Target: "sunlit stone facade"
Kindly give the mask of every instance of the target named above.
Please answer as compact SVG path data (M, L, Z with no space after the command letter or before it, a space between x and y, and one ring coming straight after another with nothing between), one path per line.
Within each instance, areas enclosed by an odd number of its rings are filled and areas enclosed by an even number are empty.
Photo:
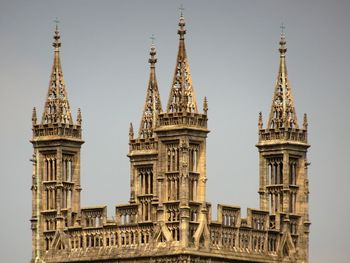
M287 74L285 56L287 51L285 37L282 31L279 50L280 62L269 118L265 128L260 112L258 125L259 178L260 209L248 209L246 218L242 218L240 207L219 204L217 208L217 218L211 218L211 206L206 197L206 142L209 131L207 127L208 102L204 97L202 110L198 109L185 46L185 20L181 14L178 27L179 45L174 75L166 108L162 108L156 77L156 50L153 44L150 53L150 75L139 129L136 135L131 123L129 131L130 187L130 199L128 204L116 205L114 218L108 218L106 206L94 207L80 207L80 150L83 143L81 131L82 117L79 109L76 122L72 118L60 61L60 36L57 26L54 37L54 61L42 119L38 121L35 107L32 115L33 133L32 142L34 150L32 161L32 262L198 262L308 262L309 232L308 204L307 119L304 114L303 126L299 127Z

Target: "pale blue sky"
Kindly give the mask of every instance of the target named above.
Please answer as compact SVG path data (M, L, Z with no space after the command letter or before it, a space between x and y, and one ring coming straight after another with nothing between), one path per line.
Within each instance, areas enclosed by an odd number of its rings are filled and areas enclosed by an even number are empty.
M1 123L0 150L2 189L0 196L2 202L0 222L1 227L0 248L3 263L28 262L30 258L31 244L30 216L31 212L31 165L29 161L32 153L31 138L31 107L36 106L41 117L53 59L52 37L55 17L59 17L62 40L61 57L70 102L74 117L79 106L83 112L84 144L82 150L82 205L107 204L111 216L115 204L127 203L129 196L128 127L130 120L138 130L149 75L148 56L151 35L155 34L158 60L157 75L163 107L165 107L173 73L178 43L177 26L179 13L178 8L183 2L187 29L186 44L198 105L202 105L203 96L207 96L209 104L209 129L207 156L208 199L215 208L218 203L241 205L243 211L248 207L258 207L258 153L254 145L257 141L257 119L259 110L263 112L265 122L268 115L278 63L278 44L281 21L285 23L288 50L287 65L300 124L304 111L309 115L310 206L311 231L310 238L310 262L347 262L349 257L349 177L350 149L349 92L350 1L300 1L273 0L257 1L81 1L30 1L0 0L0 109Z

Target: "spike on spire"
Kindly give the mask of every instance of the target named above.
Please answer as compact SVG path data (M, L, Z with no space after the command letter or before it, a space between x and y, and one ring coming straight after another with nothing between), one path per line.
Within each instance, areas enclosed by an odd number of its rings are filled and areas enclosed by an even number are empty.
M279 48L280 56L285 56L285 54L287 51L286 44L285 33L284 31L285 27L283 23L282 22L281 27L280 41L279 44L280 45Z
M306 130L308 129L308 120L307 115L308 114L304 113L303 120L303 129Z
M60 48L61 46L60 35L58 27L58 22L59 21L55 20L56 25L55 27L53 47L54 47L54 58L47 96L46 100L43 114L42 119L42 124L58 123L65 124L73 124L68 98L61 65L60 56Z
M59 21L57 17L56 18L54 21L55 23L55 32L53 46L55 49L55 51L59 51L59 49L61 46L60 37L60 33L58 27L58 25Z
M185 26L185 20L183 14L181 13L179 21L179 27L178 31L179 37L179 45L176 64L171 88L167 108L167 112L187 112L191 113L193 112L197 113L197 107L194 89L193 87L189 64L186 52L184 37L186 33Z
M285 128L298 128L297 118L294 104L294 100L292 94L291 89L288 78L286 63L285 55L287 50L286 44L286 40L284 30L284 26L282 23L281 30L282 28L279 44L280 61L278 73L275 84L275 90L273 96L270 114L268 124L268 128L276 129Z
M153 34L150 38L151 39L151 43L150 54L149 52L150 56L150 57L148 61L149 61L151 69L153 67L154 69L155 65L156 61L157 63L156 52L155 43L154 45L155 38Z
M184 39L184 35L186 34L185 26L185 22L183 14L184 8L182 4L179 9L180 11L180 17L179 22L178 26L179 24L178 34L180 35L180 39Z
M150 74L146 96L145 103L140 125L139 132L139 138L144 138L142 139L154 137L153 131L155 127L158 114L162 111L162 109L159 92L156 78L155 65L157 61L156 54L156 49L154 43L154 37L152 37L152 42L150 50L150 56L149 60L150 66Z
M208 103L206 95L204 98L203 105L203 110L204 114L207 114L208 108Z
M37 108L33 107L32 116L32 123L34 126L37 122L37 118L36 109Z
M132 123L130 121L129 130L129 140L133 140L134 136L134 131Z
M82 122L82 117L81 110L82 109L78 108L77 117L77 124L80 126Z
M263 127L263 121L262 112L259 112L258 124L258 128L261 130Z

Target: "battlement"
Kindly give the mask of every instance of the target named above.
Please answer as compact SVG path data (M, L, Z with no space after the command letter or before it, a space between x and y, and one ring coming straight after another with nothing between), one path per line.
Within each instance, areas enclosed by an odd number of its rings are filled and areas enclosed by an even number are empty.
M282 231L282 224L286 217L286 213L278 213L272 214L264 210L248 208L247 211L247 217L242 219L241 214L241 210L239 206L234 206L219 204L217 208L217 220L211 223L217 226L248 229L266 231ZM300 217L300 216L289 214L288 217L293 226ZM292 234L297 232L295 228L290 229Z
M260 129L259 132L259 143L257 144L261 144L276 143L276 140L280 140L288 142L295 142L299 143L306 144L308 143L307 138L307 132L305 129L289 128L279 128L281 129L275 128L277 129Z
M45 140L47 137L48 141L53 139L53 137L57 137L57 139L61 138L78 139L82 139L82 131L80 126L78 125L67 124L57 123L50 123L46 124L37 124L33 125L33 141L41 140Z
M32 113L33 136L32 177L32 262L63 263L71 262L170 263L194 263L251 262L269 263L308 262L308 235L309 231L307 157L307 116L304 114L303 129L299 129L285 63L286 42L283 34L280 43L280 66L267 130L263 128L262 112L259 116L258 126L259 130L259 187L260 209L247 209L247 216L242 218L241 207L219 204L216 219L212 219L211 204L207 202L207 164L208 102L205 96L203 103L203 113L199 113L184 41L186 32L184 18L181 12L179 23L179 47L171 89L166 110L163 112L155 74L156 52L153 43L150 52L150 76L138 133L135 135L132 122L129 127L130 191L129 203L115 206L115 212L112 218L107 218L107 206L81 207L80 147L82 143L82 116L79 108L75 123L72 118L59 55L60 35L57 26L54 37L54 62L41 124L37 124L36 108ZM226 163L228 168L236 164Z
M207 130L207 116L208 115L204 114L189 112L170 112L166 113L160 113L158 116L157 126L156 131L171 129L178 128L176 129L187 128L194 128L203 130Z
M129 145L130 146L129 148L130 152L141 151L157 151L158 147L158 141L153 137L149 138L142 138L134 139L130 140ZM128 153L134 155L138 153Z
M137 222L138 204L116 205L116 218L106 219L106 206L86 207L81 210L81 225L76 225L64 228L64 238L60 248L51 247L46 249L47 262L60 262L66 255L70 254L70 261L80 260L115 259L119 257L125 259L139 256L156 258L166 254L167 250L171 249L174 255L180 253L178 249L181 245L179 241L179 230L180 224L178 212L178 202L169 202L164 204L167 214L164 226L171 232L170 240L162 235L161 226L157 220L146 222ZM211 255L223 256L227 259L241 259L248 255L256 257L257 262L278 262L282 247L282 243L286 232L290 233L294 245L298 242L297 228L301 227L300 217L281 213L271 214L266 211L255 209L247 209L247 218L242 218L240 207L218 204L217 221L212 221L208 217L209 241L207 245L201 241L197 244L194 237L200 225L199 217L191 215L189 247L180 251L189 253L195 251L199 255L204 255L210 251ZM52 242L56 237L55 231L44 231L44 239ZM193 203L190 208L198 214L200 204ZM271 261L264 261L266 257Z

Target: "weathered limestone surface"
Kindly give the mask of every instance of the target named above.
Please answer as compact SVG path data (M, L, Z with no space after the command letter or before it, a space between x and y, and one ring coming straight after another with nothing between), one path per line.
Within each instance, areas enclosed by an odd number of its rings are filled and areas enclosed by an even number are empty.
M107 218L106 206L80 208L80 150L83 143L81 126L82 116L78 109L77 120L73 122L60 60L60 36L57 26L54 37L54 61L42 120L38 124L35 107L32 115L33 131L32 143L34 148L32 179L32 262L134 262L173 263L260 262L308 262L308 248L309 238L307 155L307 118L305 114L302 129L298 125L293 99L287 76L285 55L287 51L285 37L282 31L280 43L280 64L267 127L263 128L263 117L259 114L258 131L259 137L257 145L259 152L259 185L260 209L248 209L246 218L242 218L240 207L219 204L216 220L211 217L211 207L206 198L206 151L208 101L204 99L202 114L198 109L185 46L185 21L182 14L179 21L179 46L173 80L166 109L162 109L156 77L156 49L152 43L150 54L150 74L140 126L136 137L131 123L129 129L130 203L116 206L114 218Z

